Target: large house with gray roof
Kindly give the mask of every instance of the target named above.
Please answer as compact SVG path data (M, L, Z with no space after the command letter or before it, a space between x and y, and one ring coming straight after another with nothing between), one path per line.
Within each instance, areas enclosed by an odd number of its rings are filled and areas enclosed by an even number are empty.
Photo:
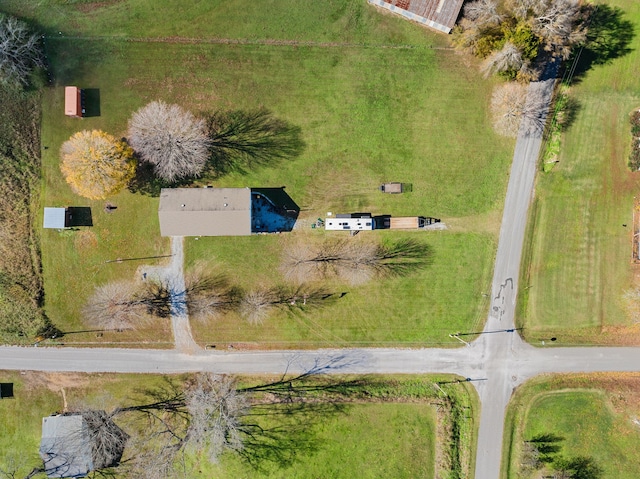
M278 188L207 188L165 188L161 190L159 210L160 231L162 236L244 236L256 233L272 233L289 231L293 228L300 209L282 187Z

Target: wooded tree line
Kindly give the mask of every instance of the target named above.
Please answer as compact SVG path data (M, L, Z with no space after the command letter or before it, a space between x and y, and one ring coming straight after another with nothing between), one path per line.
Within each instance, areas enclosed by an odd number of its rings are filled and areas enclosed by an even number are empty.
M32 340L37 335L55 330L42 312L43 294L39 242L34 225L33 210L34 200L39 196L41 166L40 161L40 92L33 86L38 84L38 74L45 67L40 34L33 33L27 24L13 17L0 13L0 113L0 341L8 343L19 343Z
M527 82L538 79L545 62L536 62L543 52L547 53L546 59L551 56L567 59L573 48L586 40L588 19L594 7L590 4L581 0L476 0L465 4L464 14L459 24L453 31L453 41L456 46L484 59L481 69L486 76L497 73L510 79L516 79Z

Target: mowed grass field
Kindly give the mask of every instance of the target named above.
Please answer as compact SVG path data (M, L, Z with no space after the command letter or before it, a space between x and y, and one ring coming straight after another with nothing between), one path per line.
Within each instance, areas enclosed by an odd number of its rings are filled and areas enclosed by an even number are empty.
M524 442L539 435L551 434L561 438L553 445L560 446L559 455L569 458L580 456L590 457L603 471L602 477L635 478L640 475L640 467L635 452L640 439L640 427L637 423L637 416L640 411L640 375L633 374L561 375L536 378L522 386L516 393L509 407L506 423L507 438L504 468L506 478L518 478L541 477L535 473L526 473L522 468Z
M421 404L398 403L394 404L359 404L350 408L348 414L331 418L315 426L318 440L321 445L319 452L308 457L301 457L299 462L290 468L283 469L269 464L261 472L250 468L236 457L229 456L222 461L219 467L213 467L209 476L201 475L194 477L224 478L228 477L247 478L288 478L313 479L318 477L349 478L355 474L364 478L392 477L397 478L435 478L435 439L436 416L434 407Z
M130 114L155 99L178 103L196 113L265 107L275 116L301 128L306 147L300 158L203 182L217 186L284 186L301 209L301 232L311 233L309 222L330 212L370 211L375 214L435 216L452 226L448 232L398 233L395 240L410 235L431 245L434 263L414 276L381 281L353 289L334 307L298 318L278 317L261 327L251 327L233 316L195 328L201 342L251 342L262 340L264 344L454 344L447 334L476 328L487 313L483 293L488 289L513 143L493 135L486 111L493 83L480 79L473 62L447 48L446 38L356 1L318 2L272 2L260 9L254 2L215 2L179 7L173 2L44 2L27 6L9 0L3 9L21 14L47 30L46 47L55 85L45 92L43 119L43 206L92 206L94 227L62 235L54 231L43 231L42 244L47 314L64 331L83 331L81 309L97 284L137 277L136 268L144 263L161 264L162 258L111 263L107 260L167 255L169 242L158 235L157 198L124 192L108 201L119 207L112 214L104 211L105 202L93 202L74 196L60 175L58 150L63 142L78 129L99 128L123 137ZM259 236L248 238L205 238L187 241L187 264L203 259L228 272L236 283L249 287L282 281L277 270L284 242L280 237ZM170 340L167 323L159 327L132 333L105 333L98 340L92 332L66 336L65 343L138 342L161 346ZM69 83L92 90L99 95L99 115L80 120L63 117L63 86ZM385 180L412 183L413 192L402 195L382 195L377 188ZM228 39L244 39L239 45Z
M339 413L317 418L307 412L308 429L303 434L305 441L296 452L293 464L287 465L267 461L259 462L259 471L232 454L223 455L219 464L212 464L204 457L188 451L179 469L190 477L284 478L289 477L309 478L322 477L348 478L356 474L369 479L383 475L396 478L434 478L437 470L439 474L452 472L448 449L455 440L465 452L474 446L477 431L472 418L478 407L475 391L464 383L449 387L444 385L459 406L469 413L468 417L455 416L437 400L438 393L433 387L432 381L448 381L450 376L410 376L389 380L387 391L379 391L384 397L373 396L370 401L349 403ZM42 465L38 455L42 417L65 410L64 396L69 410L98 408L110 411L117 406L133 406L143 399L142 391L166 385L166 378L158 375L74 374L0 371L0 381L14 383L14 398L0 401L0 424L4 433L0 439L0 470L10 471L15 467L16 477L25 477L33 467ZM458 472L472 471L472 455L462 452ZM126 430L135 427L131 417L119 417L115 421ZM251 418L264 426L269 425L269 414ZM460 438L449 438L451 423L456 423ZM244 378L254 384L265 382L269 378ZM124 459L129 459L137 451L125 450ZM171 378L179 383L183 376Z
M530 247L524 268L523 291L520 298L520 325L525 327L525 337L534 344L551 336L558 337L558 343L579 343L640 344L640 328L629 319L625 310L624 293L631 288L638 271L632 263L633 201L640 188L640 174L628 171L627 164L631 143L629 117L631 110L640 107L640 4L634 1L618 0L606 2L612 11L621 10L619 18L622 22L630 22L621 33L632 37L627 47L630 51L603 65L595 65L574 81L570 94L580 105L575 122L564 135L559 161L551 172L539 175L529 228Z

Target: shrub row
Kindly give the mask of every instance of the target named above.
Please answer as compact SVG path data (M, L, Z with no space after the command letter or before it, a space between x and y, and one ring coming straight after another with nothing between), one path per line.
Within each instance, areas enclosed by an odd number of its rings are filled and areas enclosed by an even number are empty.
M634 171L640 170L640 109L636 109L631 115L630 119L632 140L631 151L628 164L630 169Z

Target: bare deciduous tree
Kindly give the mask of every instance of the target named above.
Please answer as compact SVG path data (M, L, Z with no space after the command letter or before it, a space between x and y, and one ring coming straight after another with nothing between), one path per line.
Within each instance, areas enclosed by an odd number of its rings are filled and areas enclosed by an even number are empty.
M495 88L492 98L491 107L494 129L498 134L509 137L516 137L521 128L528 133L543 132L546 119L547 105L542 89L531 89L526 85L515 83L508 83Z
M481 70L486 78L495 73L500 73L510 71L519 71L525 62L521 51L514 44L507 40L501 50L495 51L482 63Z
M471 21L476 23L478 29L487 26L495 26L500 24L504 18L504 14L500 12L496 1L492 0L475 0L464 5L464 16Z
M539 14L543 11L548 0L506 0L505 5L508 11L512 12L515 17L522 20L526 20L534 15Z
M345 380L325 373L339 371L358 362L359 358L343 354L331 357L319 357L310 365L298 364L295 357L290 358L288 367L292 370L270 382L254 385L242 386L231 376L203 373L182 381L168 377L159 386L139 392L138 404L117 408L107 416L116 418L131 436L127 443L129 454L116 469L128 477L141 477L156 479L172 478L184 458L185 451L204 452L213 462L226 451L237 453L252 466L258 468L267 460L283 466L292 463L301 448L306 451L313 450L317 445L310 425L345 408L345 398L362 393L362 386L371 381L363 378Z
M157 176L167 181L172 182L182 178L199 176L204 168L209 155L210 142L205 126L204 120L198 119L190 112L177 105L167 104L161 101L154 101L141 108L133 114L129 121L128 138L130 144L144 162L151 163Z
M131 281L122 281L109 283L98 287L88 301L83 311L83 315L87 324L92 327L101 329L114 330L134 329L148 323L151 319L148 310L148 306L142 297L140 287Z
M521 72L521 68L527 61L535 62L540 45L553 55L567 59L573 47L585 41L587 18L592 10L581 0L507 0L497 4L492 0L477 0L467 4L464 10L464 16L454 30L453 39L456 46L483 58L487 58L482 68L486 75L504 72L520 72L517 80L526 81L537 78L528 68Z
M328 305L342 295L329 292L323 288L318 288L303 283L293 288L284 286L264 287L246 292L239 301L239 313L251 324L260 324L276 309L291 311L303 311L309 308L317 308Z
M535 15L532 21L533 30L544 40L546 49L563 58L568 58L573 46L582 42L586 39L586 28L582 22L583 10L580 0L539 0L540 8L534 8Z
M233 286L225 275L220 274L210 271L204 266L200 264L197 264L185 274L185 289L184 294L179 295L178 301L183 301L190 315L196 319L201 320L205 320L222 314L236 307L239 301L240 292L238 288Z
M187 441L190 447L199 451L204 451L212 462L216 462L220 455L227 450L239 451L243 448L242 417L247 414L250 406L246 395L238 391L235 379L229 376L210 374L200 374L185 394L186 408L190 415L190 421L187 436Z
M338 278L353 285L362 284L377 276L385 276L401 274L406 274L427 264L430 260L430 248L426 244L413 240L403 240L390 245L351 238L353 239L330 240L320 244L298 242L285 249L285 253L283 258L282 269L286 277L299 283L328 278Z
M13 17L0 13L0 83L10 83L27 84L30 73L37 67L44 65L40 39L38 35L31 33L27 24Z
M279 301L277 296L271 288L261 288L246 292L241 298L239 306L239 314L243 317L251 324L257 325L263 323L264 321L278 305Z
M99 328L120 330L127 329L135 329L146 325L155 318L168 318L172 311L187 311L197 319L206 319L229 310L237 305L239 294L237 289L230 285L226 277L213 274L197 266L188 272L185 278L184 288L176 286L169 278L147 280L141 283L131 281L113 282L98 287L85 306L83 314L88 325Z
M85 410L79 412L86 424L92 451L93 465L94 469L102 469L115 466L120 462L124 449L130 436L113 422L112 417L102 410Z

